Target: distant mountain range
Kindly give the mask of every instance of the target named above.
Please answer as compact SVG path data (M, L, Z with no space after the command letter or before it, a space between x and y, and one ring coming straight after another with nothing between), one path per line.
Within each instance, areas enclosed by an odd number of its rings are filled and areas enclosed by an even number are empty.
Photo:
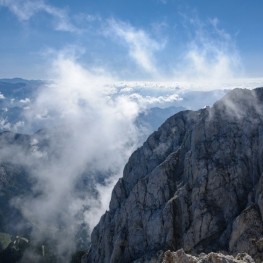
M36 98L38 93L48 83L40 80L27 80L19 78L15 78L13 79L0 79L0 131L10 131L22 133L33 133L42 128L38 126L28 127L27 122L28 121L25 117L27 111ZM197 91L184 90L177 87L168 91L169 95L178 95L178 100L170 102L169 101L160 103L160 105L151 107L150 105L141 109L136 121L137 124L140 128L145 127L140 131L144 134L142 142L169 117L182 110L189 109L196 110L206 106L210 106L217 100L226 94L227 90ZM146 98L150 93L153 98L158 98L166 93L164 90L146 90L137 86L128 93L127 92L123 93L124 87L115 86L117 93L111 96L116 96L133 93Z

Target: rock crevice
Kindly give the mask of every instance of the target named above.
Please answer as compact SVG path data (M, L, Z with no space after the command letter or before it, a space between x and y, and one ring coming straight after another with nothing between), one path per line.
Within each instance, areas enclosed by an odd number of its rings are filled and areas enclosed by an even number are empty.
M230 253L247 252L258 262L263 259L262 247L263 183L262 175L263 171L263 88L252 90L237 89L232 91L214 105L198 111L186 111L178 113L170 118L155 132L148 139L143 146L133 153L125 167L123 176L116 185L113 191L109 210L101 219L92 234L90 251L84 262L133 262L147 255L151 256L161 250L165 251L169 249L173 251L183 248L186 252L197 253L225 250ZM239 262L236 258L225 262Z

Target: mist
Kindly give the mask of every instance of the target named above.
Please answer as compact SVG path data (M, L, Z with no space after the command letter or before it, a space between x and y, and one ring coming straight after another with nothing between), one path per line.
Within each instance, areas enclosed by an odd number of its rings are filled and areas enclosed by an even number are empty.
M104 72L96 69L88 70L78 64L75 59L64 54L59 54L54 60L50 69L50 75L53 80L43 86L39 91L35 99L27 108L24 114L27 131L34 131L30 139L30 150L26 152L23 148L10 148L2 149L0 157L28 167L30 179L33 185L31 193L14 198L11 202L33 226L32 233L32 239L39 241L49 239L56 243L57 254L67 259L76 248L76 244L83 249L87 249L90 232L98 222L101 215L108 207L111 191L117 179L122 176L122 170L132 152L138 145L138 132L134 123L139 111L138 105L126 96L111 96L115 91L112 84L115 80ZM80 246L76 240L76 235L82 238Z

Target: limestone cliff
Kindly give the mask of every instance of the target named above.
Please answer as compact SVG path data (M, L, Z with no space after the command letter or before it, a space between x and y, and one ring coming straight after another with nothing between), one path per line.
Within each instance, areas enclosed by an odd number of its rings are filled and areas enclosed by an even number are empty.
M263 210L263 129L263 88L259 88L252 91L239 89L233 90L211 108L207 107L198 111L183 111L171 117L155 132L148 139L143 146L133 153L124 170L123 178L119 179L113 191L109 210L102 217L92 234L91 248L83 261L88 262L100 263L134 262L145 262L157 255L157 251L175 250L182 248L188 253L196 253L216 251L225 251L229 253L248 252L257 262L261 262L263 254L263 226L262 222Z

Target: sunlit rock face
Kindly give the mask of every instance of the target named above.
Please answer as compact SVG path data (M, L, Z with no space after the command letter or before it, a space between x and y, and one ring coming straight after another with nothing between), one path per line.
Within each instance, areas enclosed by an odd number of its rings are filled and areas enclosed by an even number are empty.
M258 262L262 261L263 211L263 147L263 88L259 88L252 91L237 89L230 92L213 106L197 111L187 111L181 112L171 117L155 132L148 139L143 146L133 153L125 167L123 176L117 183L113 191L109 210L102 217L92 234L92 244L89 252L82 260L86 262L147 262L160 251L184 249L188 253L196 253L216 251L226 251L230 253L247 252Z
M255 263L253 259L249 255L245 253L241 253L234 257L230 255L225 255L221 253L214 253L212 252L207 255L207 254L202 253L198 256L194 256L187 254L186 254L182 249L175 252L167 251L164 253L164 257L161 263Z

